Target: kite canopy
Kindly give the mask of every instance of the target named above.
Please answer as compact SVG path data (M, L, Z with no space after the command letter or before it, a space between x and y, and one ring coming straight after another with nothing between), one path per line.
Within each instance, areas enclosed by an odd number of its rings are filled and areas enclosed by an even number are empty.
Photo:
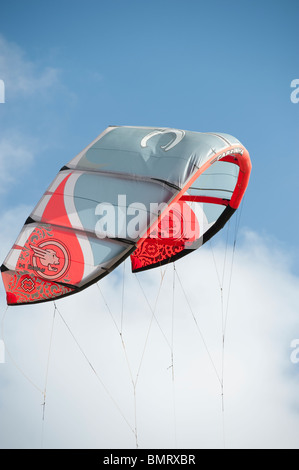
M201 133L168 128L116 127L110 126L87 147L65 166L60 171L24 224L19 236L1 267L2 275L9 305L41 302L56 299L82 290L108 274L129 256L131 256L132 270L136 272L166 264L190 253L199 247L220 230L238 207L246 190L251 169L249 154L243 145L235 138L227 134Z

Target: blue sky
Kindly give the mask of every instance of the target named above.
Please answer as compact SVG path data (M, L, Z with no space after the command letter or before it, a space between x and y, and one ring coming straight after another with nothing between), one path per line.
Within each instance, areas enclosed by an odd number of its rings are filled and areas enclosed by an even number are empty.
M265 264L267 300L271 298L271 275L277 292L276 270L281 271L292 286L298 286L299 264L298 232L299 226L297 203L298 196L299 104L291 101L291 80L299 78L298 39L299 2L295 1L202 1L188 0L184 2L164 0L147 2L137 1L59 1L44 2L36 0L20 1L13 0L0 6L0 78L5 82L5 103L0 104L0 181L1 253L2 260L14 241L25 219L60 168L70 160L109 125L135 125L179 128L196 131L225 132L237 137L249 151L253 168L243 207L240 232L244 234L241 258L248 261L248 252L260 268ZM294 288L289 294L290 307L277 300L277 304L293 312L291 324L296 326L296 292ZM287 343L292 339L285 330L283 336L284 355L288 356ZM280 442L278 435L269 444ZM248 279L254 279L254 267ZM15 446L12 438L6 445ZM287 290L282 290L282 296L285 300ZM29 441L24 446L36 445Z
M270 234L280 240L294 256L294 270L298 264L296 203L297 197L299 107L290 100L290 83L298 74L298 60L296 52L298 41L298 1L205 2L193 1L153 2L148 6L136 1L111 3L98 1L51 2L46 5L39 1L11 2L1 8L0 31L9 55L13 49L18 57L19 71L28 80L36 80L31 87L28 82L25 89L6 80L6 104L0 108L1 129L4 134L14 130L25 140L31 143L34 158L26 174L22 173L3 199L4 205L18 200L21 191L23 201L32 205L60 167L74 156L108 125L141 125L175 127L189 130L226 132L236 136L248 149L252 158L253 170L247 196L243 222L261 233ZM35 176L28 189L28 179L33 172Z

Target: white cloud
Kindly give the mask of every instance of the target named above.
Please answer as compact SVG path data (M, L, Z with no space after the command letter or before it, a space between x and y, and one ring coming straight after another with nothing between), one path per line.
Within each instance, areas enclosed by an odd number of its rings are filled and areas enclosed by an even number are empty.
M126 264L123 333L130 370L135 380L146 343L136 388L138 441L141 448L196 448L220 448L224 445L229 448L296 448L299 429L298 398L298 367L290 361L290 341L299 335L296 329L299 306L298 294L299 279L291 273L287 254L272 240L270 249L266 240L251 232L245 232L235 254L227 320L224 362L224 415L221 409L221 389L214 367L221 376L222 348L222 323L220 292L211 250L208 244L176 263L176 269L184 288L213 362L213 366L178 281L175 277L175 303L172 311L173 267L168 265L163 282L154 320L150 327L151 313L135 275L130 273L129 260ZM118 332L97 286L92 286L81 293L58 301L57 306L86 356L82 353L59 314L56 313L48 376L44 428L42 434L42 394L38 390L44 389L51 328L54 308L52 303L8 309L3 323L6 346L30 382L16 368L6 353L6 364L0 364L1 447L40 447L43 436L43 447L66 448L134 448L134 405L133 388L127 361ZM123 264L117 270L98 283L119 328L121 326ZM155 270L137 275L152 307L155 302L163 271ZM219 272L224 258L224 247L217 238L213 249ZM229 250L226 257L227 269L224 280L229 281L231 254ZM172 377L170 345L173 341L174 383ZM227 305L228 282L224 286L224 305ZM5 310L3 289L1 285L1 312ZM109 389L110 397L98 378ZM98 376L93 371L86 358L90 361ZM224 417L225 440L222 429ZM120 412L113 400L119 404Z
M35 145L33 141L20 135L21 133L9 131L0 137L0 193L5 192L10 184L16 181L18 177L28 170L33 162Z
M27 58L24 52L17 44L7 41L4 37L0 35L0 67L1 79L4 80L6 93L6 101L8 101L10 97L18 95L28 96L38 92L47 91L53 86L57 85L59 72L56 68L50 67L42 67Z

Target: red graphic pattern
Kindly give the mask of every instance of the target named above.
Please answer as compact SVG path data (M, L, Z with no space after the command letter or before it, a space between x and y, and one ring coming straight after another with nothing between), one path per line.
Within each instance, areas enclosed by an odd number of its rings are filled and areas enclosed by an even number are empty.
M171 260L171 258L180 252L184 249L184 244L178 245L173 244L169 245L162 241L158 240L145 239L145 240L137 250L131 255L132 271L136 272L148 266L158 264L167 259Z
M73 292L73 289L53 282L43 280L33 275L22 272L17 272L12 275L8 272L3 272L2 275L7 294L7 304L10 305L21 303L35 302L40 300L55 299L55 298L68 293Z
M14 249L21 250L13 273L9 271L2 273L7 295L7 304L34 302L54 298L74 291L73 286L77 286L82 279L84 270L84 256L75 232L70 230L71 226L64 203L64 190L66 182L70 175L68 175L57 188L50 199L43 213L41 223L34 228L23 247L14 245Z
M161 220L157 227L152 230L150 234L134 252L131 256L132 271L136 272L150 266L156 265L168 259L171 263L171 259L199 238L200 227L195 214L187 203L183 201L179 201Z

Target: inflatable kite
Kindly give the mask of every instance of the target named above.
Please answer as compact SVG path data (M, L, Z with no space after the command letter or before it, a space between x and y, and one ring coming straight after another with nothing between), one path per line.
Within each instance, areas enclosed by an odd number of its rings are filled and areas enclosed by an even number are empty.
M81 291L108 274L127 258L131 257L132 271L137 272L166 264L193 252L220 230L239 206L247 186L251 169L251 164L248 152L237 139L227 134L201 133L170 128L116 127L110 126L60 171L25 222L18 238L1 266L1 271L9 305L27 304L54 300Z

